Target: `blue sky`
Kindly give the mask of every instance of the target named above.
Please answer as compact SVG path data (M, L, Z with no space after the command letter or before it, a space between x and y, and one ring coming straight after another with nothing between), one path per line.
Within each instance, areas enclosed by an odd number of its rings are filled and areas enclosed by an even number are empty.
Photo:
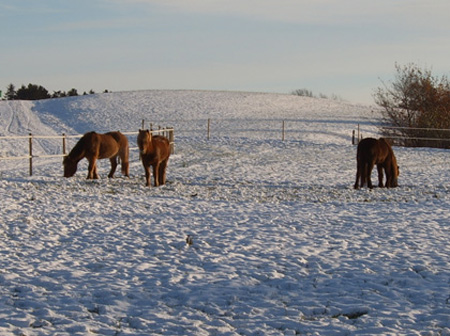
M289 93L296 89L306 88L317 94L337 95L351 102L373 103L372 95L375 89L394 77L396 63L403 65L413 63L429 69L436 75L450 75L450 0L308 0L82 0L72 1L50 0L0 0L0 90L4 91L11 82L17 87L31 83L42 85L50 91L77 89L80 93L92 89L97 92L151 89L189 89L247 91Z

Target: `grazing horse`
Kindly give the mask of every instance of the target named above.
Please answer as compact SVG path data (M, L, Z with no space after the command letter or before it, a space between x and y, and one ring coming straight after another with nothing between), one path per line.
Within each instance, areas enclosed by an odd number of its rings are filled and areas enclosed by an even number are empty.
M382 138L378 139L370 138L365 138L359 142L357 150L357 170L356 181L354 187L356 189L361 188L367 183L368 188L372 189L373 187L371 180L371 175L374 165L377 165L379 183L379 187L393 188L399 186L397 181L399 173L399 168L393 151L386 139ZM386 175L386 184L383 186L383 170Z
M169 141L166 137L158 135L154 135L148 130L139 130L137 141L140 153L140 157L142 161L145 172L146 182L146 186L150 186L150 166L154 167L153 168L154 187L165 184L166 180L166 169L170 155L170 146Z
M128 140L126 136L119 132L111 132L104 134L99 134L95 132L91 132L84 134L71 151L63 160L64 170L64 177L70 177L74 175L77 170L77 163L85 157L89 162L87 179L98 179L97 167L96 160L109 158L111 163L111 169L108 175L109 178L112 178L118 165L117 158L120 157L122 174L128 177L129 175L129 149Z

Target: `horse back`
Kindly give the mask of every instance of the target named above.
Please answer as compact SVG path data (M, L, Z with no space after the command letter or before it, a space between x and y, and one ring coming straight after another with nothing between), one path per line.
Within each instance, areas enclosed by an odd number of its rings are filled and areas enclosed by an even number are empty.
M166 160L169 158L170 154L170 145L169 141L166 137L159 135L156 135L152 136L152 142L158 153L161 161Z
M118 132L108 132L110 133L100 134L96 133L92 134L90 150L91 155L96 157L100 159L110 158L118 154L120 147L120 142L118 141L123 141L120 136L121 134Z
M373 160L373 158L377 156L377 139L371 138L365 138L360 141L357 148L357 158L358 162L369 162Z
M128 141L127 137L120 132L118 131L114 131L116 132L109 132L104 134L107 135L111 137L122 147L126 145L127 147L128 145Z
M389 155L391 154L392 150L390 146L385 139L382 138L378 139L370 138L362 139L358 145L357 152L357 159L362 162L367 163L379 164L385 162Z

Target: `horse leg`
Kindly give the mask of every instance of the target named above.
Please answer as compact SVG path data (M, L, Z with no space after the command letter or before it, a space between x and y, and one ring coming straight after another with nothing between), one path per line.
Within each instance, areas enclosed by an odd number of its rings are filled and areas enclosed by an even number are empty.
M89 161L88 169L88 172L87 179L94 179L97 174L96 173L96 160L95 158L91 158L87 160ZM98 176L97 177L98 179Z
M362 187L362 177L360 164L358 161L357 166L356 180L354 185L354 189L359 189L357 188Z
M121 161L121 171L124 176L129 177L129 162L124 160L124 158L122 158Z
M383 165L379 164L377 164L378 178L379 183L378 184L379 187L382 188L384 187L383 180L383 169L384 169ZM386 181L386 186L388 186L388 181ZM388 176L387 171L385 171L386 173L386 177Z
M156 187L160 185L159 177L159 173L160 163L158 162L153 165L154 184L155 188Z
M386 168L390 166L387 165L385 170L386 176L386 188L390 188L393 187L393 173L390 169Z
M164 185L166 182L166 169L168 160L165 160L161 162L159 170L159 183L160 185Z
M391 188L393 184L392 180L392 176L391 178L390 174L386 173L387 180L386 181L386 188Z
M369 189L373 189L372 181L371 180L371 176L374 165L374 163L373 162L366 164L367 172L367 176L366 174L367 181L367 185Z
M360 188L363 188L364 186L367 182L367 176L368 164L366 163L362 163L360 167Z
M150 165L146 165L143 159L142 163L143 161L143 166L144 166L146 182L146 186L150 186Z
M111 159L110 157L111 169L108 175L109 178L113 178L114 174L118 164L117 161L117 157L112 157Z
M97 162L95 162L94 169L94 179L99 179L98 171L98 167Z
M120 148L119 152L118 153L118 158L120 158L121 170L121 172L124 176L129 177L129 168L128 151L128 147L124 147L126 148Z

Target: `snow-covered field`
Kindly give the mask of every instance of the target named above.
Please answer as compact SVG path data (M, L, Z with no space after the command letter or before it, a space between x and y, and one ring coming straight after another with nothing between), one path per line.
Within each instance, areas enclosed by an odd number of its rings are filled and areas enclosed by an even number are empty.
M86 181L87 165L83 159L74 178L62 178L61 158L35 159L33 177L28 176L27 161L0 161L1 216L0 221L0 335L450 335L450 151L421 148L394 148L400 167L399 189L352 190L356 169L356 147L351 144L352 131L360 124L362 135L376 136L379 117L374 108L341 102L284 95L235 92L169 91L139 91L88 96L35 102L0 102L0 136L33 134L40 135L77 134L92 130L101 132L113 130L137 131L143 119L156 125L175 127L176 149L169 162L167 186L146 188L136 149L131 150L131 178L123 178L118 170L114 179L106 179L109 161L99 161L100 181ZM0 156L25 155L27 141L1 139ZM35 155L60 153L60 139L40 139L34 145ZM281 120L286 120L286 140L281 142ZM211 118L211 139L206 139L207 118ZM130 135L131 148L135 146L135 137ZM194 244L185 244L189 234Z

